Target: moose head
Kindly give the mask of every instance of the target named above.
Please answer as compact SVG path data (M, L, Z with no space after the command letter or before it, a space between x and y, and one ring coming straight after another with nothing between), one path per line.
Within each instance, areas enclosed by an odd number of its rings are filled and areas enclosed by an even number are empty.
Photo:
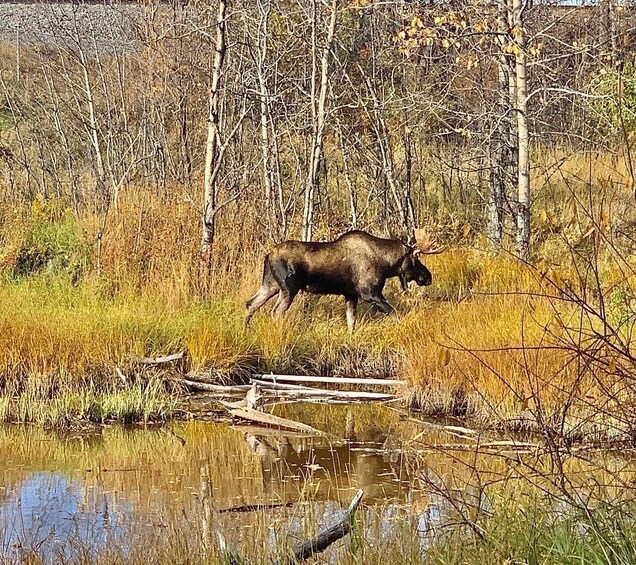
M429 255L442 253L446 247L434 243L429 233L422 229L416 229L414 233L414 237L410 238L407 247L408 251L403 260L399 270L399 276L401 284L403 290L407 290L409 282L415 281L418 286L429 286L432 282L432 275L428 268L418 259L422 255Z

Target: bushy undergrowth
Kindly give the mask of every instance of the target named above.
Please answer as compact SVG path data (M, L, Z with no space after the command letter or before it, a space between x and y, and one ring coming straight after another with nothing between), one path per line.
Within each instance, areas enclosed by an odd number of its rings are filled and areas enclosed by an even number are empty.
M6 275L18 279L32 275L45 273L59 275L66 274L72 282L76 282L89 270L91 263L91 246L79 223L65 204L59 201L45 201L39 196L33 203L30 210L14 210L6 213L0 224L3 232L3 248L0 252L0 262Z
M468 537L459 529L431 551L427 562L441 565L499 563L543 565L553 564L566 565L627 565L636 562L636 531L632 505L599 509L588 516L568 508L554 508L555 500L541 500L535 496L523 501L516 497L511 500L498 500L494 506L494 515L484 522L483 537Z

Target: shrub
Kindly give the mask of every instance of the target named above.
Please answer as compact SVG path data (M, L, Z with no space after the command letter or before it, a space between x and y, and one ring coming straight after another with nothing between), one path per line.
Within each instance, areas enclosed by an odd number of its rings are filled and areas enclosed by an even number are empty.
M68 274L75 283L90 266L91 258L90 244L82 231L79 223L67 207L56 202L49 202L38 197L34 202L26 226L25 233L21 236L10 265L14 277L26 277L37 273L48 272L55 274Z

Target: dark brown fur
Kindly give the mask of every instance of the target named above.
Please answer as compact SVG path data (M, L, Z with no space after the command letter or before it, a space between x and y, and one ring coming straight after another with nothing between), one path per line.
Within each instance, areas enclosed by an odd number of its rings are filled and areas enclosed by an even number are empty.
M358 300L362 299L375 305L384 313L391 314L395 312L382 294L387 278L399 277L404 291L411 280L420 285L429 285L432 281L431 273L416 257L413 248L396 239L379 238L362 231L350 231L331 242L306 242L290 240L280 243L265 257L262 284L258 291L246 304L246 324L254 312L274 296L278 294L278 300L273 313L278 316L284 314L300 290L315 294L328 294L345 296L348 326L352 329L355 323L355 313Z

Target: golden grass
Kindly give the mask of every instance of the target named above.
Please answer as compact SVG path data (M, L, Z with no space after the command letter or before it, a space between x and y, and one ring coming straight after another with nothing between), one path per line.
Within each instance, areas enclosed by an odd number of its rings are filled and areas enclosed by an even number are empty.
M530 392L527 371L518 352L501 351L474 356L474 350L537 344L551 312L544 306L533 306L522 296L476 296L458 303L450 297L480 290L483 285L514 290L519 283L531 283L530 276L508 259L504 269L496 256L463 250L450 251L430 264L438 282L432 292L418 290L403 298L392 283L391 296L401 313L398 320L384 318L364 309L358 330L351 336L346 330L342 300L330 298L299 300L282 322L273 321L267 312L259 313L250 328L242 328L242 291L228 298L215 298L205 301L177 301L159 284L151 295L148 288L138 293L122 291L115 297L100 297L93 280L74 288L61 280L36 278L2 285L0 296L0 366L5 377L18 383L35 375L83 383L88 379L114 380L114 367L127 367L130 354L154 356L186 348L195 367L232 375L253 367L263 371L395 376L407 378L417 392L412 398L429 413L469 413L482 415L485 421L494 414L513 416ZM547 351L533 359L533 371L555 374L563 360Z
M542 280L541 272L559 280L576 280L573 261L565 251L580 238L586 226L575 223L578 211L552 209L549 217L538 212L537 270L526 267L508 254L492 252L476 237L426 261L434 276L434 286L401 294L395 281L389 283L386 294L399 310L399 319L386 319L362 305L360 326L352 336L346 332L343 300L332 297L299 297L283 322L272 321L268 305L258 312L249 328L242 328L243 303L258 286L267 245L259 217L236 204L219 218L219 234L208 275L198 262L199 224L191 203L177 199L161 200L146 189L132 187L122 193L118 209L110 212L106 220L89 212L75 218L61 203L36 200L31 209L7 208L0 210L0 264L4 275L0 282L0 369L7 391L20 395L39 380L96 386L97 393L118 382L114 368L126 369L131 354L154 356L186 348L194 368L232 376L250 370L346 375L400 376L411 383L410 401L428 413L472 415L482 422L498 424L522 416L536 419L538 412L555 419L577 376L566 352L547 347L577 308L529 294L556 290ZM602 280L630 297L632 283L624 266L608 257L600 264ZM585 157L574 154L562 167L584 173ZM576 384L588 394L601 394L598 384L588 380ZM622 179L621 168L609 163L606 173ZM35 262L37 269L25 274L17 268ZM235 214L241 214L241 229L236 229ZM103 228L100 249L94 237ZM56 387L48 387L49 394L57 394Z

